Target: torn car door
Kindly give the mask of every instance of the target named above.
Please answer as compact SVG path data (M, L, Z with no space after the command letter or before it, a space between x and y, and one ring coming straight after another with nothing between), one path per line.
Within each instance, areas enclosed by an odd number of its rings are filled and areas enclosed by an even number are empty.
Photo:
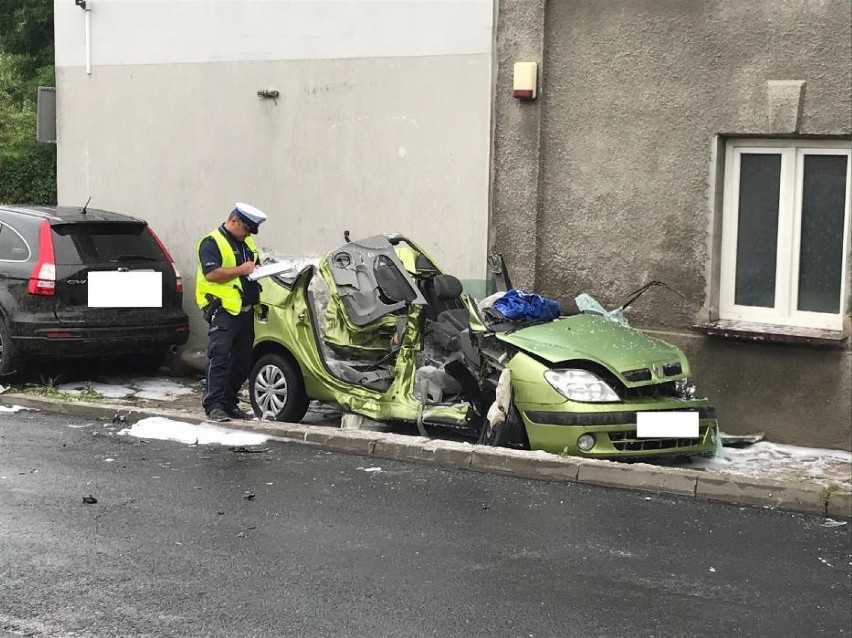
M390 242L383 236L376 236L361 241L348 243L330 254L327 261L328 269L347 314L352 323L357 326L365 326L382 317L399 312L409 305L425 305L425 300L399 260Z

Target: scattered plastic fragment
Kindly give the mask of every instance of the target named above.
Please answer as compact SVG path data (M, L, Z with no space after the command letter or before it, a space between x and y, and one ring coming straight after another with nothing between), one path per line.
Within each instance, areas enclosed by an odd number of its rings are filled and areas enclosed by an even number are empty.
M261 453L268 452L270 448L252 448L244 446L236 446L229 449L235 453Z

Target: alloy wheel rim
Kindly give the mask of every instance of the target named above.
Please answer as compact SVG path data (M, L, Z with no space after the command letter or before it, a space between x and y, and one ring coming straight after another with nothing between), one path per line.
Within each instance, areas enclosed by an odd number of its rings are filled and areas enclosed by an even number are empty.
M261 368L255 379L254 386L255 399L264 418L270 416L274 418L282 411L288 400L289 391L286 378L281 368L273 364L267 364Z

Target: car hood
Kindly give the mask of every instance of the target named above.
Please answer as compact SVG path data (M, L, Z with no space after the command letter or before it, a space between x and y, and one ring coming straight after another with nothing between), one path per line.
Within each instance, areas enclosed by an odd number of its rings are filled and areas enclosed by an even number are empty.
M689 371L686 359L678 348L661 340L650 337L636 330L601 317L581 314L496 335L498 339L552 364L575 360L588 360L602 365L617 375L627 385L643 385L643 383L632 383L623 377L623 372L647 368L658 381L662 377L661 366L680 362L682 373L670 375L674 378L685 376ZM654 364L660 366L656 370ZM646 383L655 381L648 379Z

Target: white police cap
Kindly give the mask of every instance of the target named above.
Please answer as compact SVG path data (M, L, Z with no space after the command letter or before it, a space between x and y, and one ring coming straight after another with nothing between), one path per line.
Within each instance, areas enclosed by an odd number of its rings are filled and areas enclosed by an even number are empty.
M251 205L241 202L237 202L232 213L244 222L252 234L256 234L259 229L259 225L267 220L267 215L255 207Z

